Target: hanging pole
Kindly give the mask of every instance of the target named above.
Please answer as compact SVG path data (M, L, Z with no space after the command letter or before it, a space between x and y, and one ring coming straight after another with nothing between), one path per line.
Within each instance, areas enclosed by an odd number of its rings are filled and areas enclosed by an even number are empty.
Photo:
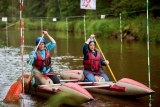
M24 71L24 39L23 26L22 12L23 4L23 0L20 0L19 11L20 9L20 36L21 50L21 54L22 68L22 90L23 88L22 92L24 93L24 77L23 79Z
M149 41L150 41L149 34L149 13L148 12L149 4L148 0L146 2L147 6L146 4L147 14L147 23L146 21L147 25L147 46L148 60L148 82L149 88L151 88L150 75L150 49L149 44L150 46ZM151 95L149 95L149 102L150 100L149 106L151 106Z
M6 45L8 48L8 29L7 25L8 25L6 20Z
M67 55L69 53L68 50L68 18L66 16L66 27L67 39Z
M122 22L121 17L121 13L119 14L120 18L120 32L121 44L121 54L122 52L122 48L123 46L122 41L123 43L122 39L123 41L122 36Z
M119 14L120 18L120 32L121 42L122 44L122 24L121 17L121 13Z
M148 58L148 74L149 84L149 88L151 88L150 79L150 53L149 40L150 40L149 35L149 22L148 9L148 0L147 1L147 44Z
M60 16L59 16L61 19L61 12L60 1L58 0L58 2L59 12Z
M86 40L86 26L85 15L84 16L84 30L85 42Z
M41 19L41 32L43 32L43 19Z

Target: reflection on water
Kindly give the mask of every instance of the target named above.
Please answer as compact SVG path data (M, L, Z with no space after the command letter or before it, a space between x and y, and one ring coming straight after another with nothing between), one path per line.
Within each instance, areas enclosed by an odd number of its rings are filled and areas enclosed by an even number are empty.
M105 56L110 62L110 66L117 80L125 77L133 79L142 83L148 86L147 58L147 54L146 43L137 42L133 42L129 43L125 42L123 44L123 49L121 49L120 41L116 40L108 40L104 38L97 38L97 40L102 49ZM16 80L21 74L21 65L20 46L19 39L14 39L19 37L19 31L9 31L8 38L8 43L9 47L5 49L6 40L5 35L5 31L1 31L0 34L2 35L0 38L0 78L0 104L4 106L23 106L23 105L31 107L38 106L47 106L46 101L33 96L27 95L22 95L21 100L16 104L4 104L3 99L9 88L12 83L16 81ZM150 48L151 50L151 85L152 89L156 91L156 92L152 97L151 104L147 97L136 99L125 99L107 96L101 95L94 93L92 93L96 101L84 104L82 106L89 107L119 107L137 107L141 105L144 107L148 107L150 103L153 107L158 107L158 100L160 97L160 88L159 90L160 83L157 81L160 81L159 74L160 76L160 46L154 45L156 44L151 44ZM54 37L57 43L56 47L52 53L52 65L55 72L60 72L64 69L83 69L82 62L83 57L82 52L82 48L84 41L83 35L78 35L68 34L68 40L64 32L52 32L48 32ZM39 31L25 31L25 45L31 46L35 46L35 38L40 35ZM34 48L27 48L26 46L24 55L25 61L28 56L28 53ZM104 70L112 81L112 76L109 74L108 69L104 68ZM26 71L25 71L25 73L31 73Z

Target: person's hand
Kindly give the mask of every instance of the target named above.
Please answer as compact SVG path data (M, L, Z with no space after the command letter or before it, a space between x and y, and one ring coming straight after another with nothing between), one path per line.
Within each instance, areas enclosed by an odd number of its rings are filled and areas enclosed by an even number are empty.
M96 36L93 34L91 34L90 38L94 38Z
M35 57L32 55L31 54L30 59L33 59Z
M48 32L47 31L43 31L44 36L45 35L48 35Z
M107 60L104 62L107 66L109 63L109 61Z

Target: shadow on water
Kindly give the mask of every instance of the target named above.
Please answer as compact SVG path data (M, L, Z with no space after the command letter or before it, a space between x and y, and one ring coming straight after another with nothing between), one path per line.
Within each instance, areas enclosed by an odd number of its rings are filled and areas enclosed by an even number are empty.
M143 107L147 107L149 106L148 103L148 97L138 98L137 99L133 98L116 97L111 96L103 95L92 93L93 97L96 98L95 101L91 102L91 106L94 107L139 107L141 104Z

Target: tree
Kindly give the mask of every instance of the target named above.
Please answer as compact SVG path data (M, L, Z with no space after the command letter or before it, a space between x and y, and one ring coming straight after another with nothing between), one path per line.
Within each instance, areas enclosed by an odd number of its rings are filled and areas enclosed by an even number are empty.
M49 0L47 4L47 16L50 17L60 17L60 10L59 5L60 7L59 0Z
M85 12L85 10L80 9L80 1L78 0L60 0L60 6L61 12L61 16L79 16L84 14Z
M1 0L0 3L1 7L0 8L0 16L3 16L1 17L5 16L9 17L9 12L8 14L9 11L8 10L9 4L9 0Z
M48 1L49 0L26 0L28 1L24 1L26 2L24 3L28 5L23 7L26 7L24 9L26 13L25 14L27 13L29 17L46 17L47 15L47 7L46 6L48 5L46 5Z

